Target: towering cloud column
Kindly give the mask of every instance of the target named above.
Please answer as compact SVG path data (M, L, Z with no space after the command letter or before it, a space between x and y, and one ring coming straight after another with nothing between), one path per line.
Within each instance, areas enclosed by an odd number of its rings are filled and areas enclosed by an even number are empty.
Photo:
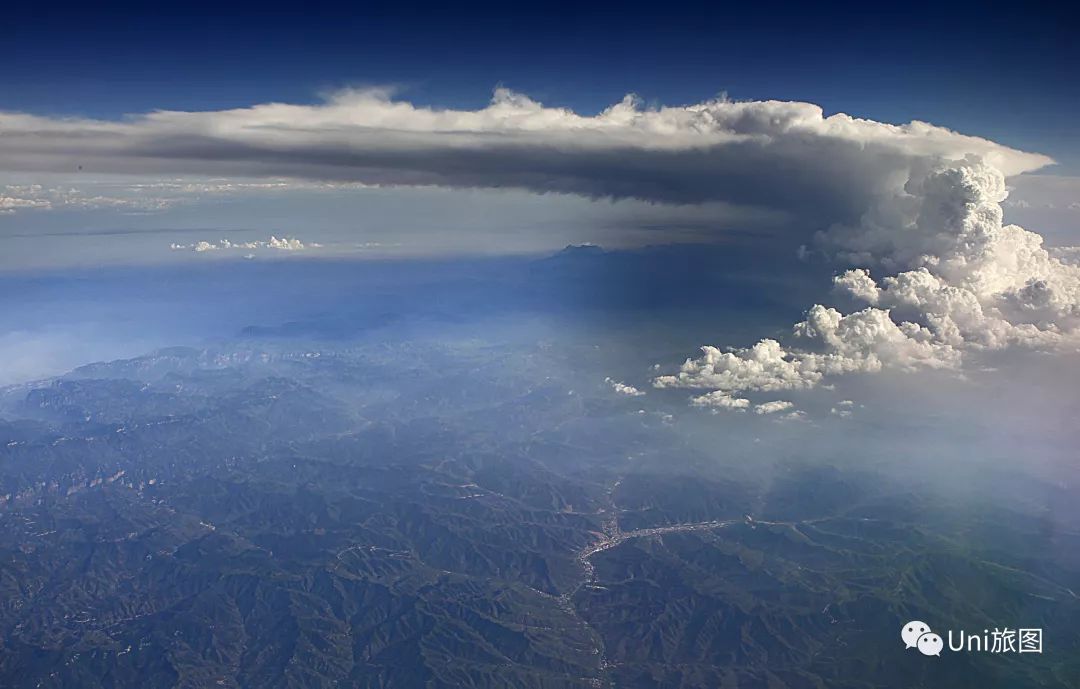
M711 393L694 398L694 404L730 408L733 394L748 391L774 391L814 387L829 375L895 368L957 368L969 350L1018 346L1048 348L1080 344L1080 268L1052 256L1042 245L1042 237L1019 226L1003 224L1002 202L1008 196L1003 173L975 155L958 162L942 162L912 175L896 193L879 198L856 225L836 225L815 237L821 251L842 264L864 264L833 278L838 292L870 306L848 315L818 304L808 310L806 320L795 325L790 350L769 339L750 348L725 352L705 346L701 357L687 360L676 374L656 377L655 386L713 389Z

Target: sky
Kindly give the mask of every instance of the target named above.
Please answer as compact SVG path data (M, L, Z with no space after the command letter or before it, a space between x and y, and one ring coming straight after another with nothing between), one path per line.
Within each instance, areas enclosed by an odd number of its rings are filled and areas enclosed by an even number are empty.
M416 103L464 108L483 106L495 86L504 85L552 105L593 113L633 92L645 99L671 105L698 102L725 91L736 99L807 100L833 111L890 122L922 119L1021 148L1053 153L1072 173L1080 172L1080 147L1073 125L1080 89L1074 76L1080 60L1075 34L1075 11L1066 3L911 3L851 6L807 3L680 3L678 7L617 4L546 3L532 6L496 4L304 3L300 5L190 2L167 5L141 3L51 4L48 14L27 2L7 8L0 58L7 67L0 76L0 110L112 117L155 109L219 109L269 101L312 102L323 92L348 86L397 85Z
M0 143L0 271L13 275L6 298L14 302L68 274L138 267L143 280L176 265L235 272L240 264L295 260L414 260L545 255L571 243L621 251L674 243L730 248L762 275L781 271L792 259L818 279L788 328L734 341L715 340L716 325L702 324L702 345L629 386L684 391L691 406L721 413L803 413L789 398L846 376L911 371L965 372L990 352L1032 351L1071 356L1080 345L1080 142L1076 134L1078 55L1067 10L1055 6L915 5L855 10L817 5L630 7L547 5L515 11L482 7L306 4L288 9L190 4L56 7L47 18L26 5L13 9L0 53ZM3 347L24 354L50 326L36 317L33 329L10 324Z

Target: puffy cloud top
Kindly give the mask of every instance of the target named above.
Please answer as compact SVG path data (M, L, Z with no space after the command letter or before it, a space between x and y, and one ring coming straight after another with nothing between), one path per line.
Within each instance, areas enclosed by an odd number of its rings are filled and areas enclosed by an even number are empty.
M749 348L726 351L704 346L700 357L687 360L677 373L660 376L653 383L658 387L712 388L715 392L692 401L728 397L737 392L811 388L827 376L884 369L959 368L968 351L1022 346L1049 349L1080 344L1080 266L1066 260L1072 251L1051 252L1043 247L1041 236L1018 226L1003 224L1001 204L1007 197L1003 173L973 154L960 161L940 161L933 167L911 173L901 189L869 206L858 224L836 224L817 236L819 248L842 263L870 266L849 269L833 279L838 292L869 307L847 314L823 305L814 305L792 331L793 347L786 349L774 340L764 340ZM876 281L870 272L882 274Z

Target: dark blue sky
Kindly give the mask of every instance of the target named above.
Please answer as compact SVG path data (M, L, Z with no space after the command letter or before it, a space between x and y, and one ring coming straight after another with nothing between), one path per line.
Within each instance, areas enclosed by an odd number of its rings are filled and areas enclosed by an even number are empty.
M503 84L547 103L594 112L633 90L651 102L693 103L726 90L735 99L777 98L813 101L833 110L897 123L916 118L1052 155L1064 164L1058 172L1080 173L1080 148L1075 123L1080 91L1077 22L1064 5L1019 4L991 11L990 5L860 5L858 10L818 3L784 6L773 3L710 4L658 3L646 7L542 4L515 11L456 5L303 3L288 6L186 3L48 5L47 11L26 2L5 10L7 26L0 37L0 105L1 109L111 117L157 108L212 109L276 100L309 103L323 91L346 85L397 84L406 88L405 97L420 103L474 107L486 102L494 85Z

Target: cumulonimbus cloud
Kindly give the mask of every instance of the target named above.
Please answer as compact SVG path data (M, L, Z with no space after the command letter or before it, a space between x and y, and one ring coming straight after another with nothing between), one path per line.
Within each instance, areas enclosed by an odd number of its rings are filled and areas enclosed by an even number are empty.
M164 175L263 176L392 185L512 188L667 203L720 202L785 211L803 234L788 237L804 256L825 258L842 271L835 285L844 298L864 302L865 307L848 313L821 304L811 307L787 344L772 340L729 352L709 346L674 373L657 377L653 385L709 390L692 401L699 406L743 410L751 403L738 392L806 389L833 375L893 368L956 368L971 349L1017 346L1053 347L1075 341L1080 323L1080 267L1062 260L1069 252L1047 252L1039 235L1002 221L1007 178L1050 165L1052 159L921 122L893 125L837 114L826 116L817 105L794 102L738 102L722 99L680 107L644 108L632 96L592 117L544 105L501 88L487 107L470 111L418 107L378 90L340 92L319 105L268 104L215 112L156 112L112 122L0 112L0 170Z
M1004 224L1001 204L1007 194L1002 172L974 155L957 162L938 161L937 166L909 176L896 195L870 207L856 225L837 224L815 237L818 249L840 263L859 265L833 278L839 294L868 306L848 314L819 304L809 309L805 320L795 325L789 349L774 340L764 340L749 348L725 351L704 346L700 358L688 359L676 373L655 378L655 386L713 390L695 399L697 405L726 407L734 394L749 391L767 392L813 388L828 376L885 369L958 368L968 352L1019 347L1050 349L1080 345L1080 267L1043 247L1042 237L1019 226Z

